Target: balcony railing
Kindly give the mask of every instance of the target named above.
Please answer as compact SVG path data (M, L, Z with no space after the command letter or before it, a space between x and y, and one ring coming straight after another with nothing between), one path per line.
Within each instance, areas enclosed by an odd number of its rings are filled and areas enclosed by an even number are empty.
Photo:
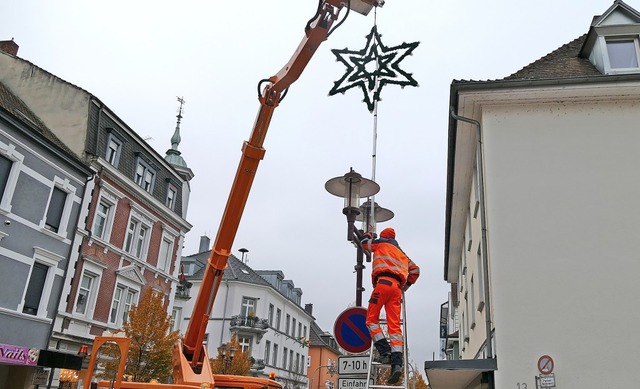
M267 319L261 319L257 317L253 316L249 317L238 315L231 317L230 324L230 330L237 333L237 332L252 333L256 334L257 343L259 343L263 335L267 332L269 327Z

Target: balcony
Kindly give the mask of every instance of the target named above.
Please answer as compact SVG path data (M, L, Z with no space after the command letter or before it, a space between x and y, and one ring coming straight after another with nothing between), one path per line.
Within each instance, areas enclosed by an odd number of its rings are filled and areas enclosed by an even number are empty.
M257 339L257 343L259 343L263 335L267 332L269 327L267 319L261 319L257 317L253 316L249 317L245 316L237 315L231 317L230 324L230 331L238 333L238 332L245 333L256 334Z
M188 300L191 298L190 295L190 289L192 285L192 283L185 280L180 280L177 286L176 291L175 297L178 299L184 300Z

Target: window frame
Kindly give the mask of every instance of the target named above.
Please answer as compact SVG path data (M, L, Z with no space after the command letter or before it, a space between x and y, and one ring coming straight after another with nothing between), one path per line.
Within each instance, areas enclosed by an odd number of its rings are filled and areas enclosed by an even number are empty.
M173 184L170 182L167 183L166 193L165 204L170 210L175 211L175 209L178 197L178 191L177 186ZM170 196L170 193L173 193L173 196Z
M97 204L94 211L94 215L91 229L92 237L107 242L111 241L110 240L113 227L113 223L115 216L119 199L115 196L108 192L101 190L101 192ZM96 225L99 215L99 208L102 203L105 203L109 205L108 213L105 217L105 221L101 235L96 235Z
M141 291L140 285L134 283L121 276L118 276L111 297L111 304L109 310L108 324L120 328L128 318L128 313L132 306L138 303ZM113 319L113 307L115 299L115 296L118 290L123 290L115 313L115 322ZM128 296L133 298L131 300L127 300Z
M15 190L24 159L24 155L16 151L16 146L12 144L6 144L0 141L0 154L11 161L12 163L4 190L2 194L0 194L0 209L7 212L11 212L11 203Z
M246 317L244 318L251 316L250 314L250 313L254 314L252 316L256 316L257 300L257 298L245 296L243 296L241 302L241 314L240 312L241 317Z
M164 231L161 238L158 252L158 256L156 264L156 267L160 270L166 273L170 271L172 263L173 255L175 240L174 236ZM168 242L168 247L166 251L164 259L162 258L163 252L163 244ZM161 266L161 260L165 260L164 261L163 266Z
M615 74L636 73L640 71L640 46L639 37L636 33L630 35L626 34L622 35L604 36L604 48L603 52L606 74ZM609 43L619 43L621 42L631 42L634 48L636 65L635 67L613 67L611 61L611 55L609 49Z
M132 209L128 219L125 233L125 237L122 248L126 253L135 258L142 260L146 258L152 231L153 223L141 214ZM143 229L146 231L143 237L141 237L140 233ZM132 229L130 225L135 222L135 227Z
M119 162L124 144L124 140L111 129L107 129L109 133L107 137L104 157L107 162L108 163L118 169ZM112 152L111 145L113 142L117 147L114 152Z
M144 190L149 193L153 193L156 178L157 174L156 170L140 156L136 157L136 161L133 178L135 183ZM149 174L151 177L150 182L146 181ZM139 171L142 167L142 172Z
M55 176L48 196L47 205L43 217L39 224L42 231L62 237L67 237L70 218L73 204L75 201L75 197L76 189L67 178L62 178ZM52 229L48 223L49 211L52 204L53 193L56 189L65 194L64 205L61 213L57 231Z
M104 266L94 263L85 257L82 271L79 278L78 287L75 292L74 301L72 312L74 316L91 318L95 309L95 306L103 272ZM80 283L86 273L93 277L93 281L87 299L85 311L82 313L77 312L78 298L80 291Z

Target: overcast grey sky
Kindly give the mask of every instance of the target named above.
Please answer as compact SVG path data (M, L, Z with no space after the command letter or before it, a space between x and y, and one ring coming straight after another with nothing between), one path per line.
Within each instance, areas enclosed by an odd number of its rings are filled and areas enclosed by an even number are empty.
M0 39L14 39L20 47L18 55L55 75L94 94L164 156L175 127L178 95L186 99L180 151L195 175L187 220L194 226L186 238L183 255L196 253L200 236L206 234L214 239L240 156L241 143L248 138L259 106L256 87L259 80L273 76L289 59L303 36L304 25L315 14L316 0L185 1L115 0L104 2L80 0L45 1L23 0L0 3ZM396 218L378 227L393 226L403 250L422 268L422 276L407 294L410 359L422 370L424 361L438 355L439 305L447 300L448 286L443 280L444 222L449 87L453 79L486 80L504 78L588 31L592 16L602 14L613 0L476 1L389 0L377 13L378 30L387 47L420 40L420 46L400 64L420 82L419 88L384 87L378 111L378 136L376 180L382 188L375 201L396 213ZM259 168L233 249L248 248L249 265L255 269L279 269L303 291L303 304L312 302L318 325L330 332L339 313L355 303L355 250L346 240L346 219L341 213L342 200L325 192L324 182L347 172L351 166L365 177L371 177L373 120L357 89L331 98L327 93L346 69L336 61L330 49L360 50L375 20L373 11L367 18L355 13L318 49L317 54L276 111L265 143L266 155ZM365 271L365 302L371 290L369 266ZM640 9L640 0L628 0L628 5Z

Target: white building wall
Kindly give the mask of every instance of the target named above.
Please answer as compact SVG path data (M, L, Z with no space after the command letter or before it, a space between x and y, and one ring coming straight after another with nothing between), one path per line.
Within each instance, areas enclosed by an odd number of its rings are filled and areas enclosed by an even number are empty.
M640 332L636 329L640 319L638 304L640 263L638 257L640 180L638 176L640 135L640 102L604 99L591 103L567 102L531 105L483 106L482 117L485 151L486 186L494 319L496 334L495 350L498 360L496 388L536 387L534 377L539 374L535 363L545 353L555 359L556 387L565 389L637 387L636 371L640 355Z

